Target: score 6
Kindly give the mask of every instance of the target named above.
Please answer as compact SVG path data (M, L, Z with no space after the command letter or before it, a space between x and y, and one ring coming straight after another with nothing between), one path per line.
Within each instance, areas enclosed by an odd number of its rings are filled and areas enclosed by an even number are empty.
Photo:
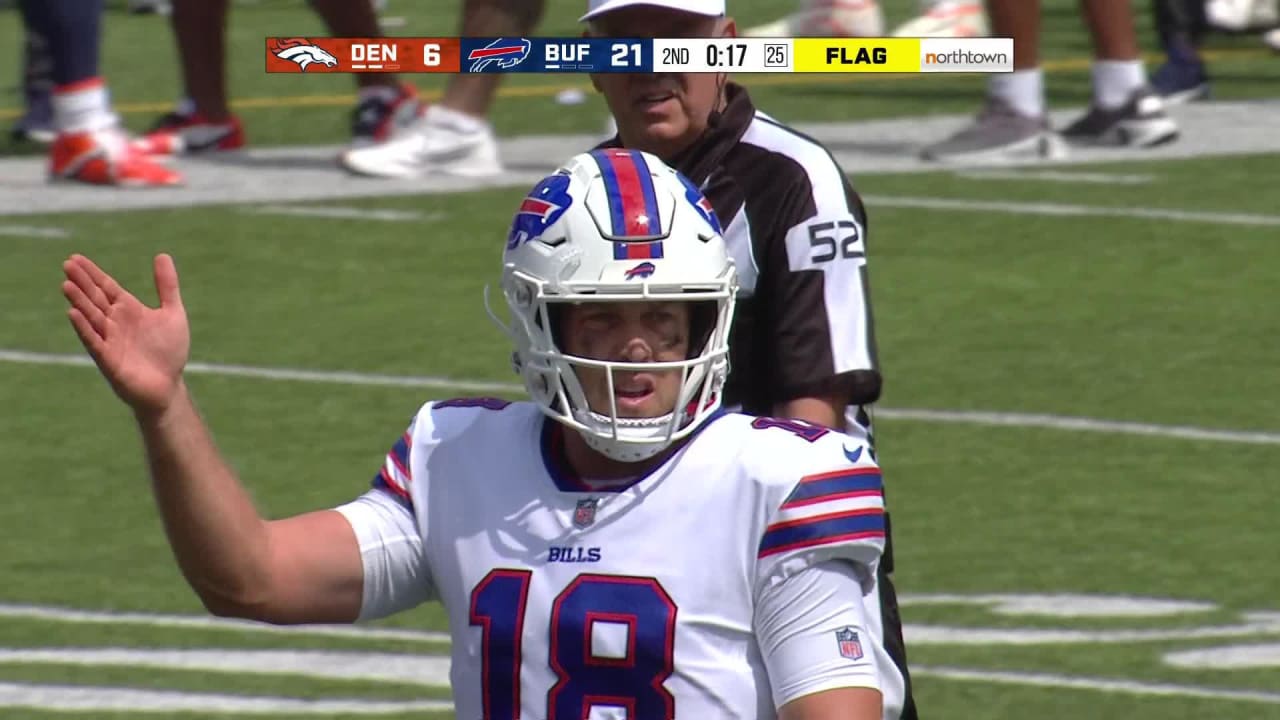
M427 43L423 45L423 65L429 67L439 66L441 61L441 47L439 43Z

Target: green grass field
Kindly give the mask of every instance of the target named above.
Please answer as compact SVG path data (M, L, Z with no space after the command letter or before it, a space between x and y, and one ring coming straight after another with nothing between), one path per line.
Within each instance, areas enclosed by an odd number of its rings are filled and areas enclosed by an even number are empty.
M1197 219L1073 216L869 206L871 267L879 345L888 383L877 433L890 490L900 589L920 707L927 719L1280 718L1280 578L1270 565L1277 546L1280 318L1280 195L1273 180L1280 154L1104 164L1090 172L1146 178L1130 184L971 178L948 172L854 176L864 195L1217 213ZM148 299L152 253L175 254L194 331L193 360L208 364L453 379L455 388L237 376L213 369L189 380L221 447L270 517L338 504L362 491L407 417L426 399L466 394L469 382L513 383L503 339L483 315L481 289L492 282L511 210L523 192L513 189L340 202L345 207L417 212L407 223L263 215L244 205L16 218L22 226L61 228L67 237L0 236L0 458L10 500L0 507L6 539L0 566L0 718L245 718L247 698L268 698L255 711L271 718L452 717L429 704L448 698L441 609L429 606L376 625L383 635L339 635L209 623L174 565L156 517L131 417L92 368L66 363L82 353L65 319L59 264L71 251L87 253ZM317 31L318 23L302 5L271 0L234 7L230 77L255 145L338 143L344 138L351 82L339 77L264 76L261 37ZM980 79L744 79L761 106L790 121L912 116L974 109ZM130 126L143 127L177 95L171 43L164 21L111 9L104 52L116 100ZM555 90L584 81L549 76L518 79L505 88L494 118L503 135L598 130L602 106L567 112L551 100ZM1066 2L1053 0L1045 23L1054 103L1079 104L1087 93L1087 40ZM1262 54L1252 37L1214 38L1218 98L1275 96L1280 60ZM456 25L455 4L392 2L387 14L407 17L395 34L444 34ZM1062 428L1067 417L1260 434L1194 439L1121 427ZM577 3L555 0L542 33L571 34ZM734 4L744 25L766 20L785 4L751 0ZM13 10L0 11L0 51L14 48L20 35ZM919 417L921 410L1004 413L998 426L971 415ZM16 50L0 56L0 83L16 77ZM1213 219L1229 212L1263 218L1252 225ZM0 98L0 121L9 122L19 100ZM888 7L896 21L914 9L901 1ZM439 78L413 78L427 91L439 90Z

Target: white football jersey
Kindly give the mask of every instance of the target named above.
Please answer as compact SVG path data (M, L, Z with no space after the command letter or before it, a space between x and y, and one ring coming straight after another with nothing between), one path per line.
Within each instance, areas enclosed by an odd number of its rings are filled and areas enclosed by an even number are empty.
M458 719L569 718L576 720L674 718L773 718L776 706L818 688L804 684L823 672L857 670L885 695L886 717L895 717L901 702L901 678L883 653L878 627L837 618L802 643L793 638L765 639L757 604L783 581L808 568L835 560L853 568L864 595L871 591L885 536L880 470L864 445L846 435L799 422L725 413L713 417L661 466L626 484L596 489L574 476L562 458L563 426L545 418L535 404L469 398L425 405L390 453L368 497L341 507L360 539L366 574L362 620L386 615L435 598L447 608L452 639L452 684ZM791 664L788 680L769 663Z

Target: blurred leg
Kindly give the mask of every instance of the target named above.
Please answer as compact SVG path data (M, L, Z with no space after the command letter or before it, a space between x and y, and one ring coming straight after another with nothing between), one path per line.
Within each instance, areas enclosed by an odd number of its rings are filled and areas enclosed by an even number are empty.
M195 108L180 108L198 114L211 123L227 122L230 116L226 78L225 44L229 0L174 0L171 21L181 65L186 95Z
M373 3L368 0L311 0L312 5L321 17L332 36L339 37L381 37L383 33ZM399 85L398 75L391 73L360 73L355 75L357 86L361 88L381 86L394 88Z
M992 75L989 85L989 94L1022 115L1028 117L1039 117L1045 114L1045 97L1043 73L1039 66L1039 50L1041 11L1039 0L987 0L992 36L1014 38L1014 73Z
M545 0L465 0L460 35L474 37L526 36L531 33L541 19L545 4ZM451 75L439 106L477 118L486 118L501 82L502 74L468 73Z
M1147 80L1140 54L1131 0L1082 0L1082 8L1094 47L1094 61L1092 70L1095 102L1104 109L1113 109L1123 106L1135 92L1146 85Z

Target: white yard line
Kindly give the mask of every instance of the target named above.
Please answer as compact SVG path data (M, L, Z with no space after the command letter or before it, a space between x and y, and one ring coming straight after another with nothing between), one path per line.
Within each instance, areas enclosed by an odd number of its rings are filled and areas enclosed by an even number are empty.
M193 615L172 615L145 613L93 611L65 608L11 604L0 604L0 618L14 618L80 624L131 624L161 627L189 628L279 634L286 635L339 637L357 639L377 639L446 644L451 640L447 633L345 625L277 625L241 620Z
M42 712L59 711L109 711L124 712L128 716L140 713L165 713L164 717L180 712L215 712L254 715L317 715L323 717L342 715L382 715L448 711L453 709L453 702L442 700L424 700L403 702L370 700L333 700L220 694L79 685L44 685L0 682L0 708L31 708Z
M241 210L247 214L275 215L337 219L368 220L391 222L430 222L439 220L445 217L443 213L424 214L420 212L388 209L365 208L341 206L269 204L258 206L248 206Z
M930 677L1001 684L1043 687L1062 689L1079 689L1145 696L1189 697L1220 700L1243 701L1271 704L1280 704L1280 693L1261 691L1223 689L1162 683L1150 683L1115 679L1082 677L1056 674L991 671L946 667L924 666L910 666L912 676Z
M1280 445L1280 432L1227 430L1189 426L1176 426L1046 414L1004 412L887 408L877 408L874 415L892 419L1027 428L1033 427L1060 430L1140 435L1244 444Z
M57 239L68 238L71 234L63 228L5 224L0 226L0 236L16 237Z
M1182 210L1162 208L1088 205L1039 202L992 201L974 199L880 195L867 195L862 199L870 207L884 207L1044 216L1063 217L1110 217L1195 223L1268 227L1280 227L1280 215Z
M985 180L1039 181L1065 183L1113 185L1135 185L1148 184L1154 180L1155 176L1147 174L1129 174L1094 172L1050 170L1037 171L1033 170L975 170L957 170L952 174L963 179Z
M1280 432L1217 429L1189 426L1176 426L1046 414L957 410L878 407L875 416L891 419L926 422L1050 429L1083 432L1099 432L1242 444L1280 445ZM186 367L190 373L275 380L350 385L408 387L497 394L523 392L520 384L429 376L407 376L338 371L322 371L192 362ZM44 353L0 349L0 362L19 364L88 367L94 364L85 355Z

